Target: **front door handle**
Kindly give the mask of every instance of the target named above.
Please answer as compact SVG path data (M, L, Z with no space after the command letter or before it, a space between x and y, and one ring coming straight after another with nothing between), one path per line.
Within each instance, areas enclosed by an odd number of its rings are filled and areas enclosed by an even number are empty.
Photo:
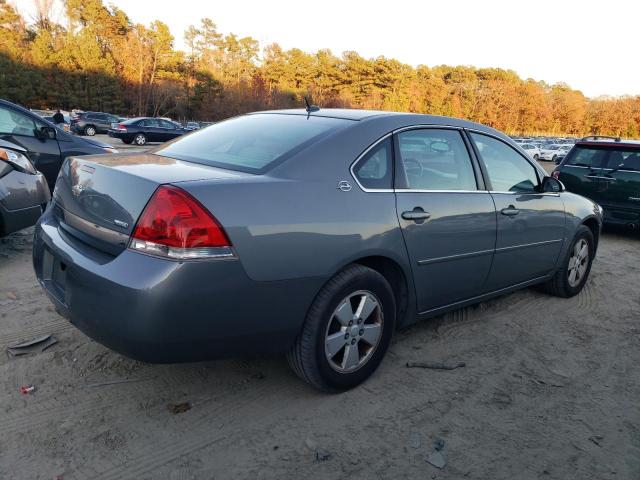
M401 214L402 218L406 220L410 220L418 222L423 221L428 219L432 216L429 212L425 212L422 208L416 207L411 211L406 211Z
M510 205L510 206L501 210L501 212L503 215L510 216L514 216L518 214L519 212L519 210L512 205Z

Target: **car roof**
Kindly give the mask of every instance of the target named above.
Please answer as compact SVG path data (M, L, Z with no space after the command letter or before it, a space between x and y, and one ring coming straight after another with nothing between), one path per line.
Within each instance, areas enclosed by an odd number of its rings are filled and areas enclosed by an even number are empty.
M412 113L372 110L350 109L339 109L323 108L316 111L309 112L305 109L290 109L261 111L249 113L249 115L266 114L296 115L303 116L336 118L358 122L381 120L383 119L392 120L397 124L396 128L400 128L403 126L420 125L449 126L472 129L500 136L502 138L512 140L503 133L488 126L457 118L442 116Z
M575 145L584 147L595 146L611 148L613 149L622 147L627 148L635 148L640 149L640 141L636 140L621 140L619 141L611 139L612 140L581 140L577 141Z

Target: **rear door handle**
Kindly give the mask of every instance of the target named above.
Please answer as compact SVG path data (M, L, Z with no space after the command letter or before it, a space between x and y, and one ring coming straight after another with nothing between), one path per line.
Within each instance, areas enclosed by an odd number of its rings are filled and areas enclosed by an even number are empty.
M512 205L510 205L510 206L501 210L501 212L503 215L510 216L514 216L518 214L519 212L519 210Z
M401 214L402 218L406 220L410 220L418 222L423 221L428 219L432 216L429 212L425 212L422 208L416 207L411 211L406 211Z

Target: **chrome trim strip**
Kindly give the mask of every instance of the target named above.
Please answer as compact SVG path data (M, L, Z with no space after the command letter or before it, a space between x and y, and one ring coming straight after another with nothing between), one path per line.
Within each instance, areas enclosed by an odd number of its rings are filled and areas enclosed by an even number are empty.
M394 130L392 133L394 134L409 130L420 129L427 129L425 128L434 129L446 129L461 130L465 127L449 125L427 124L414 124L414 125L402 127Z
M417 262L419 266L429 265L437 263L441 263L446 261L463 259L486 255L493 254L494 250L486 250L474 252L460 254L423 260L420 260Z
M557 197L561 194L558 192L522 192L500 191L494 191L492 190L488 193L495 194L499 194L520 195L524 195L547 196L552 196Z
M532 242L534 243L516 245L505 247L496 248L494 252L499 253L506 252L520 249L525 248L538 246L550 244L562 242L565 240L563 239L556 239L552 240L537 242Z
M476 194L481 193L486 194L490 192L484 190L436 190L414 189L396 189L395 192L398 193L467 193Z
M129 235L125 234L106 228L84 219L60 207L63 214L63 221L68 225L88 235L110 244L126 246L129 240Z

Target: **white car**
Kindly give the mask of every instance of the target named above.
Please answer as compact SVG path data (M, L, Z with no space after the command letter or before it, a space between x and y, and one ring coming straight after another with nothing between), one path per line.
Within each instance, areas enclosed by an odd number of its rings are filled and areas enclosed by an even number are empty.
M521 143L520 145L526 152L530 157L537 161L540 157L540 150L536 145L529 143Z
M556 144L552 144L540 148L540 154L539 159L542 160L555 161L559 155L565 155L572 146L573 145Z

